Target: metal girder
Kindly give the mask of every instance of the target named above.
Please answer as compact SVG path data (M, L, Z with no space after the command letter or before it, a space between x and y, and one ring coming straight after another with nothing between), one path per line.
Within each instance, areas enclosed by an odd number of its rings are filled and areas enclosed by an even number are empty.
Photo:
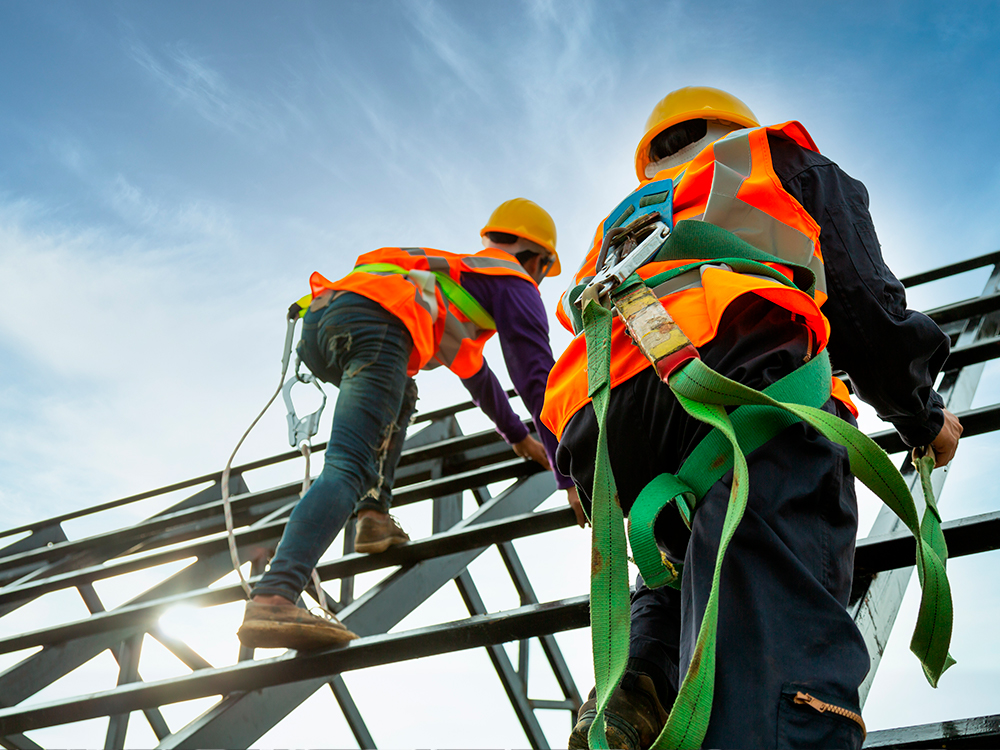
M333 677L328 684L360 748L375 749L376 745L342 677L338 674Z
M108 578L193 556L202 556L226 548L226 539L216 538L112 563L95 564L82 570L74 570L35 582L0 588L0 603L30 598L59 589ZM394 505L402 505L495 482L523 477L545 471L538 465L520 457L484 468L419 483L394 494ZM237 543L241 545L260 544L264 539L279 538L286 520L282 519L268 524L253 527L236 532ZM299 483L276 489L242 497L235 501L245 505L265 495L270 505L280 505L297 496ZM209 526L199 532L205 534L221 531L223 527L220 515L220 521L211 520ZM183 513L205 513L204 506Z
M525 606L511 613L503 613L487 616L491 618L513 618L530 615L536 607L546 610L548 623L553 629L530 634L536 636L586 626L587 616L586 597L578 597L579 601L573 599L563 603ZM945 532L956 555L978 551L974 549L963 549L961 544L953 535L967 532L971 538L980 540L974 544L995 548L1000 545L1000 536L996 532L1000 524L1000 512L946 523ZM900 534L881 540L867 540L862 542L861 549L883 546L888 550L883 556L887 561L884 565L906 564L907 560L898 560L899 553L890 548L897 546L905 546L905 537ZM525 637L523 632L514 629L497 631L497 640L488 642L493 644ZM135 702L120 705L122 709L139 710L145 705L159 705L170 702L164 697L147 704L141 698ZM399 645L395 654L387 655L377 663L385 663L402 659L411 656L404 645ZM174 684L171 688L164 687L159 683L148 683L159 686L154 692L163 691L163 696L185 695L183 689ZM0 735L20 719L11 718L8 712L0 712ZM242 678L234 678L231 688L256 689L257 682L244 682ZM207 675L217 675L233 668L202 670ZM191 679L197 675L189 677L176 678L166 682L174 683ZM320 686L331 679L327 673L320 682ZM447 626L446 631L458 626L462 623L452 623ZM203 693L193 692L186 696L192 698ZM307 655L292 657L296 663ZM106 698L117 691L108 691L108 694L101 694ZM277 657L278 660L287 661L289 657ZM285 675L286 678L299 673L293 672ZM268 662L251 662L248 664L264 664ZM360 664L352 668L362 668L365 664ZM365 643L371 642L371 638L365 638ZM80 718L72 718L65 721L74 721ZM65 703L72 704L73 698ZM560 704L555 707L566 707ZM541 706L544 702L536 702ZM582 611L576 610L577 605ZM402 637L407 634L397 634ZM183 698L173 698L178 701ZM92 715L107 715L98 713ZM207 695L214 694L208 691ZM61 723L57 721L50 723Z
M868 648L871 664L868 674L859 689L860 703L864 705L873 682L913 570L909 567L876 574L867 582L855 580L849 611L854 619ZM938 390L947 408L954 413L961 413L970 408L985 364L977 363L959 370L946 372ZM997 334L996 316L970 318L957 340L958 347L969 346L983 339L993 339ZM995 310L998 299L997 289L1000 284L1000 266L995 265L980 297L981 306L961 302L966 315L973 315L973 311L983 309ZM880 510L868 536L880 536L903 530L904 525L889 508L884 506ZM901 468L918 505L918 514L923 512L923 500L918 478L908 459ZM941 493L947 474L947 467L933 471L932 480L934 492L940 504Z
M92 635L55 643L15 665L0 674L0 704L10 706L19 703L80 666L107 649L112 649L125 639L145 629L141 624L100 631ZM231 570L231 563L227 555L220 554L208 560L197 562L137 598L160 598L160 594L173 591L177 587L186 588L192 577L202 576L204 580L201 585L219 579Z
M869 577L879 572L900 569L915 565L915 541L910 531L904 530L877 537L868 537L858 542L855 554L855 579L863 582ZM948 559L1000 549L1000 511L948 521L941 525L948 548Z
M534 707L565 708L571 712L571 725L575 723L577 714L582 704L578 689L560 648L553 635L546 635L539 638L543 650L558 684L568 704L564 706L543 706L547 701L532 701ZM537 604L538 600L530 581L529 577L514 549L513 544L509 542L501 542L497 546L499 552L519 596L521 605ZM563 508L559 510L566 519L565 527L570 527L576 524L575 515L571 508ZM476 502L481 505L489 499L488 493L482 488L473 492ZM525 664L524 680L527 684L527 669Z
M68 540L60 524L56 523L42 527L27 537L0 549L0 559L20 554L26 551L47 548L49 544L58 544ZM42 564L28 564L3 571L0 575L0 587L17 579L25 576L37 570Z
M993 293L985 294L981 296L926 311L926 315L939 325L944 325L950 323L969 319L995 312L1000 309L1000 294Z
M143 635L139 634L125 640L116 651L120 667L118 686L134 683L139 680L138 666L142 643ZM115 750L124 746L130 713L126 712L118 714L111 715L105 741L105 750ZM170 733L168 729L163 735L157 732L158 738ZM153 708L146 711L152 710L159 714L158 709Z
M331 670L318 679L308 679L304 674L302 680L289 684L274 684L266 689L226 698L193 722L162 742L160 748L248 747L324 684L336 670ZM364 636L390 629L439 588L462 572L484 549L480 548L423 561L395 573L346 607L340 614L341 621L356 634ZM523 479L461 522L457 527L466 528L533 509L551 494L555 484L551 474L545 473Z
M572 525L574 521L573 511L567 507L544 511L523 513L454 530L392 548L377 556L356 553L318 566L317 570L322 580L345 578L364 572L398 566L407 566L448 553L478 549L528 535L538 534ZM110 611L79 621L63 624L0 639L0 654L34 646L55 644L68 639L77 638L111 629L148 623L170 608L182 604L209 606L236 601L244 597L241 585L233 584L209 589L192 588L173 595L151 598L144 597ZM231 568L228 555L220 552L216 556L221 560Z
M459 651L583 627L589 624L589 596L577 597L395 633L372 635L351 642L342 648L283 656L197 672L190 675L153 682L128 684L115 689L78 697L21 707L0 709L0 735L20 732L202 697L244 691L243 698L265 695L274 698L277 691L303 685L323 686L335 675L358 669ZM243 743L230 741L226 746L235 747ZM160 746L177 738L177 733ZM237 730L234 739L244 734Z
M903 286L908 288L962 273L979 268L1000 263L1000 251L997 251L941 267L900 279Z
M119 665L119 685L141 680L138 672L139 656L142 647L143 633L138 633L124 640L111 650L113 656ZM109 728L106 743L106 748L115 748L123 744L129 716L125 715L110 717ZM169 728L157 707L144 709L145 716L157 737L161 738L169 734ZM92 614L107 611L93 586L80 586L79 590L87 608Z
M962 438L966 439L974 436L996 431L1000 428L1000 403L985 407L955 412L961 421L963 428ZM908 448L894 429L888 429L869 435L882 449L891 454L895 453L908 452Z
M491 644L485 647L489 657L499 677L520 724L532 748L537 749L546 747L548 743L527 695L527 678L526 669L517 670L513 667L502 644ZM468 571L464 571L455 580L457 586L470 615L484 615L488 611ZM524 647L522 640L520 648Z
M902 728L882 730L869 733L863 746L865 748L927 748L972 749L1000 747L1000 714L988 716L948 721Z
M149 620L121 627L103 628L92 635L50 643L46 647L0 674L0 705L15 705L88 661L106 649L114 649L127 638L146 631L150 628ZM126 607L148 601L182 594L196 587L200 588L222 577L232 569L228 554L220 553L200 559L127 603ZM84 587L80 590L86 601L89 591ZM113 546L107 554L112 555L121 548ZM101 618L100 613L89 619Z

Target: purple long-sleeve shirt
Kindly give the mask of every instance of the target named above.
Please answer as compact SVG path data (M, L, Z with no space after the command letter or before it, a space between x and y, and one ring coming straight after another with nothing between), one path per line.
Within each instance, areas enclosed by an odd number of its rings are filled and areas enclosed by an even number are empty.
M553 467L558 440L540 420L547 379L554 362L549 343L549 331L545 308L536 287L528 281L514 276L500 276L463 272L460 283L494 319L508 373L516 390L531 413L536 430ZM517 443L528 435L528 430L512 408L506 393L484 359L483 366L478 373L462 381L477 405L494 423L502 436L510 443ZM573 480L553 469L559 489L573 487Z

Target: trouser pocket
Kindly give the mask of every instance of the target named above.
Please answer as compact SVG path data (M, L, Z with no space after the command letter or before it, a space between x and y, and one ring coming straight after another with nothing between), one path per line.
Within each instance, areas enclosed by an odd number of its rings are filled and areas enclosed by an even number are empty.
M778 716L777 747L782 748L840 748L855 750L860 749L867 733L859 707L802 683L787 683L783 686Z

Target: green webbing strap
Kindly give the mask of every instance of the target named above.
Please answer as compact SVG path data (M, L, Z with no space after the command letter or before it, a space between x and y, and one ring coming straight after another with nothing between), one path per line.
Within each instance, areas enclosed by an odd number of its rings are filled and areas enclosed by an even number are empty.
M933 494L929 494L923 519L919 521L912 496L887 455L871 439L841 419L812 406L783 402L717 374L699 360L692 360L670 377L669 385L683 408L693 417L714 427L733 450L733 480L714 570L712 586L690 664L669 717L653 748L697 748L702 744L711 712L714 684L719 588L724 553L746 509L748 474L745 456L725 406L765 407L770 412L760 411L766 424L756 439L762 444L775 426L773 412L786 412L790 417L807 422L829 439L847 447L852 472L873 491L903 520L916 539L916 560L922 596L911 648L922 664L927 680L935 687L940 676L954 661L948 653L952 623L952 605L945 567L947 553ZM593 494L593 534L591 604L592 633L598 710L588 738L592 748L607 748L604 710L625 669L629 635L628 581L624 565L625 546L621 512L610 467L604 426L609 403L611 313L591 301L586 304L583 315L588 346L588 379L599 427ZM926 493L929 488L929 469L934 459L921 459L922 484ZM747 424L748 434L753 435L754 425Z
M792 271L796 286L812 295L815 287L815 274L810 268L778 257L760 250L731 232L708 222L688 219L677 222L670 235L651 262L675 260L700 259L712 259L718 262L725 262L737 258L763 263L770 262L781 264Z
M495 321L473 296L447 274L442 272L431 272L435 277L444 297L465 315L472 322L480 328L486 330L496 330ZM389 273L408 275L408 270L394 264L386 263L371 263L356 266L352 272Z
M913 498L902 477L885 452L864 433L838 417L815 407L790 403L781 403L767 395L719 375L698 360L694 360L670 377L670 387L686 407L689 402L707 405L754 405L780 408L809 424L830 440L848 448L851 472L889 506L910 530L916 541L916 565L922 589L920 608L910 648L920 661L930 684L935 687L942 673L955 662L948 653L952 627L952 602L945 567L947 552L925 460L922 482L926 503L923 519L919 519Z
M634 560L647 586L654 588L664 584L679 588L682 566L669 563L659 550L654 535L656 518L666 505L674 502L689 529L694 508L711 486L733 467L733 453L730 442L718 430L712 430L695 448L675 475L665 473L658 476L641 491L630 511L628 521L628 537ZM764 393L779 401L788 401L818 407L822 406L830 397L832 372L828 355L825 351L804 365L764 389ZM751 453L798 419L785 411L766 406L745 405L738 408L729 415L740 445L745 454Z
M607 702L619 683L627 662L629 643L629 591L626 549L623 527L624 521L610 464L605 426L610 392L610 357L612 312L591 299L582 310L587 332L588 377L589 389L599 428L594 474L592 518L591 601L591 626L596 688L597 712L589 733L589 747L608 750L604 713Z
M634 502L628 516L628 539L634 561L648 588L656 588L666 585L679 589L683 566L672 564L660 550L655 539L655 526L657 517L667 505L674 504L687 526L691 527L691 514L698 500L692 488L676 475L664 473L657 476L646 485Z
M767 277L787 286L798 288L811 296L815 295L816 277L812 269L759 250L731 232L700 220L682 220L677 223L659 251L649 262L691 260L695 262L661 273L646 280L646 285L652 288L686 272L708 264L726 263L736 271ZM584 330L583 321L576 303L587 287L587 282L571 287L566 293L568 304L563 305L571 319L574 332ZM764 263L777 263L789 269L793 276L791 281L783 274Z
M779 271L756 261L733 257L722 257L709 260L702 260L676 267L655 275L645 280L647 286L652 288L686 272L708 265L726 264L735 272L765 277L791 288L798 288L795 283ZM806 280L800 279L800 283L804 283L809 279L815 279L810 270L804 269L810 273ZM811 294L810 287L806 286L800 290ZM799 270L803 267L794 267Z

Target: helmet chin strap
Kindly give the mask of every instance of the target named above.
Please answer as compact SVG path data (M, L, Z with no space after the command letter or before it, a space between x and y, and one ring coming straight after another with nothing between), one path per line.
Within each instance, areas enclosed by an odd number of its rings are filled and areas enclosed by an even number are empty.
M704 137L688 145L676 152L658 161L649 163L645 168L645 176L651 180L659 171L681 165L691 160L703 149L711 143L729 133L743 128L736 124L713 120L709 120L707 124L707 131Z

